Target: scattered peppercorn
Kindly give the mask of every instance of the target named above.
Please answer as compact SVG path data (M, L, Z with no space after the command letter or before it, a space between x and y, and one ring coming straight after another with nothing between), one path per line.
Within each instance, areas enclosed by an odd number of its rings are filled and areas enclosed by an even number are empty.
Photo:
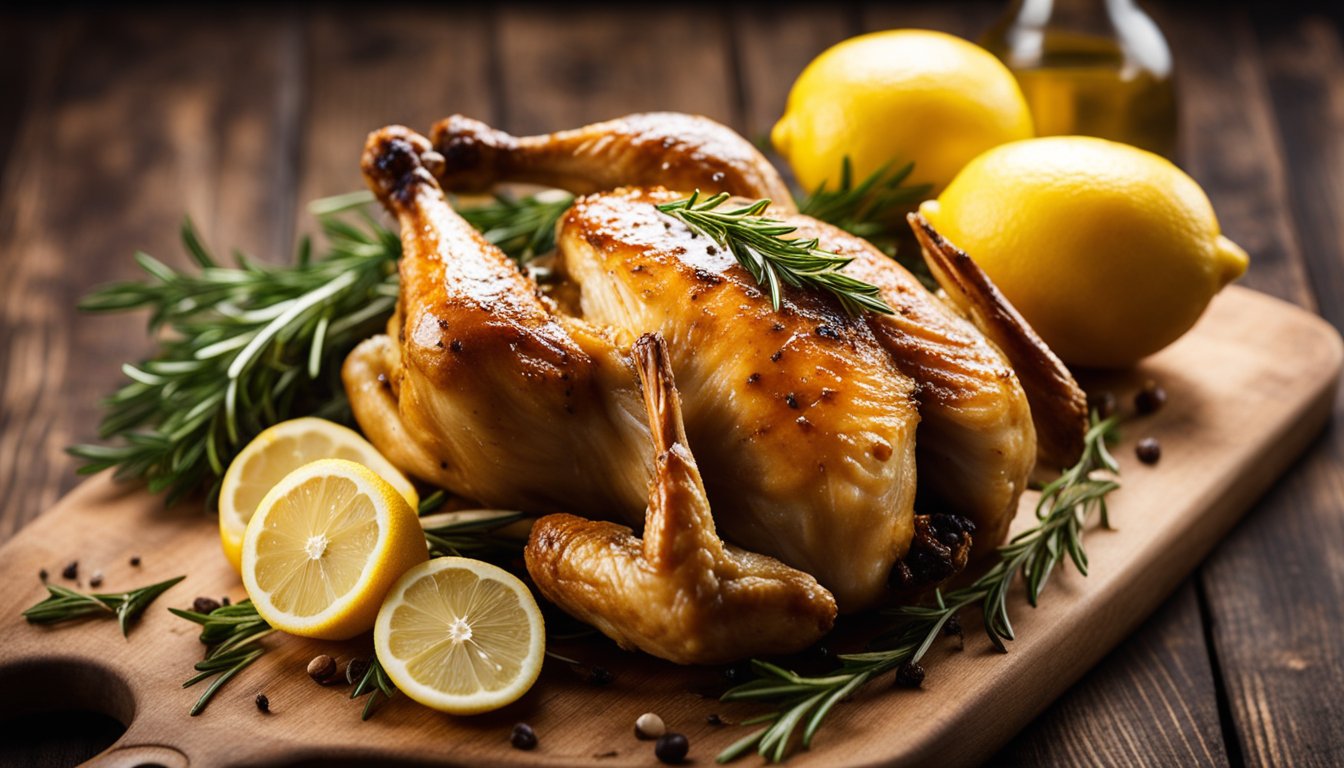
M607 668L595 665L591 668L587 677L587 683L597 686L604 686L610 684L614 679L613 675Z
M706 718L706 724L713 726L721 726L725 723L717 713L711 713Z
M510 737L510 742L513 748L526 751L534 749L537 745L538 741L535 731L530 725L521 722L514 725Z
M1147 415L1155 412L1162 408L1167 399L1167 392L1156 381L1151 379L1146 381L1143 386L1135 396L1134 403L1136 411L1141 415Z
M906 662L897 671L895 681L898 686L905 688L920 688L925 677L925 671L921 665L915 662Z
M193 600L192 608L194 612L204 614L210 614L221 607L220 603L212 598L201 596Z
M354 658L346 665L345 678L347 683L351 684L355 684L363 679L369 668L370 664L368 660L360 658Z
M257 694L255 701L256 706L259 711L263 713L269 713L270 709L269 700L265 694Z
M645 740L657 739L666 733L666 725L660 716L651 712L646 712L638 717L635 723L635 734L638 739Z
M689 750L689 741L685 735L679 733L671 732L663 735L656 741L654 753L658 760L666 764L681 764L685 759Z
M1140 440L1136 446L1136 454L1139 460L1145 464L1152 465L1157 463L1161 457L1161 446L1158 440L1152 437L1147 437Z
M944 635L951 636L964 637L964 631L958 616L953 615L945 623L942 630Z
M725 682L731 685L738 685L746 682L752 678L752 672L750 666L745 663L740 663L725 668L722 673Z
M220 600L221 607L226 607L231 605L231 599L227 596L223 596Z
M141 557L137 555L130 558L129 562L132 567L139 567L141 564Z
M1113 392L1107 390L1098 393L1089 398L1089 402L1090 408L1096 412L1098 417L1103 420L1109 417L1115 413L1118 407L1118 400Z
M307 673L314 680L320 683L324 683L329 678L333 676L337 670L337 663L330 655L322 654L313 658L307 665Z
M89 586L92 588L96 588L101 586L104 580L104 577L101 571L97 571L90 577Z
M79 565L78 561L71 561L62 570L61 574L64 579L71 580L76 580L78 577L78 569Z
M39 578L41 582L45 583L49 580L49 575L48 571L44 568L39 570Z

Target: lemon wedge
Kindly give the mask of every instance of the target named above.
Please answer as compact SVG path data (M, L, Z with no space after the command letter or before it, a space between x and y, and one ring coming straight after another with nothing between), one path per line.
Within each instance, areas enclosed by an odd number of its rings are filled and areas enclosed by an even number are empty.
M403 573L428 559L428 548L415 511L390 484L364 465L341 459L323 459L305 465L285 476L263 497L245 531L242 544L242 575L244 585L260 616L277 629L297 635L330 640L346 639L371 629L387 592Z
M378 615L374 630L375 654L390 679L413 700L434 709L453 714L474 714L494 710L518 699L536 682L546 650L543 617L529 589L516 577L494 565L466 558L442 557L417 566L406 572L391 590Z
M358 462L368 467L391 484L413 508L418 507L419 499L414 486L363 437L351 429L320 418L304 417L281 422L263 431L243 448L230 465L222 481L219 498L219 518L221 543L226 557L236 570L241 569L241 549L244 530L264 495L282 478L297 468L318 459L337 458Z

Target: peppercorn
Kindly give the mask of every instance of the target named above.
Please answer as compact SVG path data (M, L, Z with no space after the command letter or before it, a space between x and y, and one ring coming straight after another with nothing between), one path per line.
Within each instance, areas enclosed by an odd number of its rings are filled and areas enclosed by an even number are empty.
M129 563L132 567L139 567L141 564L141 557L137 555L130 558Z
M39 578L41 582L45 583L49 580L49 575L48 571L44 568L39 570Z
M355 684L364 678L370 666L370 661L360 658L353 658L347 665L345 673L346 682L350 684Z
M603 666L591 666L587 679L587 683L597 686L604 686L611 683L614 679L613 674Z
M61 574L64 579L71 580L76 580L78 577L78 569L79 565L78 561L71 561L62 570Z
M1135 449L1138 459L1145 464L1152 465L1157 463L1161 457L1161 446L1158 440L1152 437L1147 437L1140 440L1137 444Z
M721 726L725 723L717 713L711 713L706 718L706 724L713 726Z
M269 713L270 709L269 700L265 694L258 694L255 698L255 703L258 710L263 713Z
M521 722L514 725L510 737L510 742L513 748L526 751L534 749L537 745L538 741L535 731L530 725Z
M1089 407L1096 412L1098 417L1103 420L1115 413L1118 407L1118 402L1114 393L1108 390L1097 393L1089 398Z
M895 681L898 686L905 688L920 688L925 676L925 672L922 666L915 662L905 662L897 671Z
M635 734L638 739L645 740L657 739L666 733L666 726L661 717L651 712L646 712L638 717L635 723Z
M226 607L231 605L231 599L227 596L223 596L220 600L221 607Z
M1167 399L1167 392L1155 381L1150 379L1146 381L1134 398L1134 405L1138 414L1147 415L1155 412L1162 408Z
M208 614L212 613L221 607L220 603L212 598L200 596L193 601L192 607L193 611L197 613Z
M307 673L314 680L320 683L324 683L336 673L337 669L337 663L330 655L322 654L313 658L307 665Z
M744 683L751 679L753 675L751 667L745 663L739 663L725 668L722 673L725 682L731 685L736 685Z
M89 586L92 588L100 587L103 583L104 577L101 571L97 571L90 577Z
M689 742L686 736L679 733L671 732L663 735L656 741L654 753L658 760L666 764L681 764L685 759L689 750Z

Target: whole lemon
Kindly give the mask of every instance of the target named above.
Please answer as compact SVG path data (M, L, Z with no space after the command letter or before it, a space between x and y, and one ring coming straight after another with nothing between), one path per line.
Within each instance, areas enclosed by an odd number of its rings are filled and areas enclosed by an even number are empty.
M973 258L1055 352L1067 363L1087 367L1124 367L1166 346L1192 327L1216 292L1246 271L1248 254L1222 234L1208 198L1195 181L1163 157L1131 146L1090 137L1048 137L1015 142L988 151L968 164L937 199L923 203L919 211L949 240Z
M810 191L828 181L834 189L845 157L850 157L856 179L863 179L889 162L897 166L914 161L910 184L930 183L936 195L967 162L988 148L1034 135L1029 109L1014 76L996 57L972 43L944 33L909 29L870 33L835 44L812 61L795 82L788 97L785 113L774 127L771 138L777 150L787 159L801 184Z

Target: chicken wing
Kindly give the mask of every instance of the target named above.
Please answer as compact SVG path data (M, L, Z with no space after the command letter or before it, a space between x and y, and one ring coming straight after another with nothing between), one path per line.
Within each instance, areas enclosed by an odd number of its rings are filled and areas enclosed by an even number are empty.
M829 631L836 616L836 601L813 577L770 558L724 544L717 536L709 502L683 428L679 397L662 337L644 335L635 343L633 351L643 389L655 458L642 541L627 527L563 514L545 516L534 524L525 554L528 571L543 595L576 617L591 624L629 650L635 648L681 664L723 663L746 657L790 653L809 646Z

